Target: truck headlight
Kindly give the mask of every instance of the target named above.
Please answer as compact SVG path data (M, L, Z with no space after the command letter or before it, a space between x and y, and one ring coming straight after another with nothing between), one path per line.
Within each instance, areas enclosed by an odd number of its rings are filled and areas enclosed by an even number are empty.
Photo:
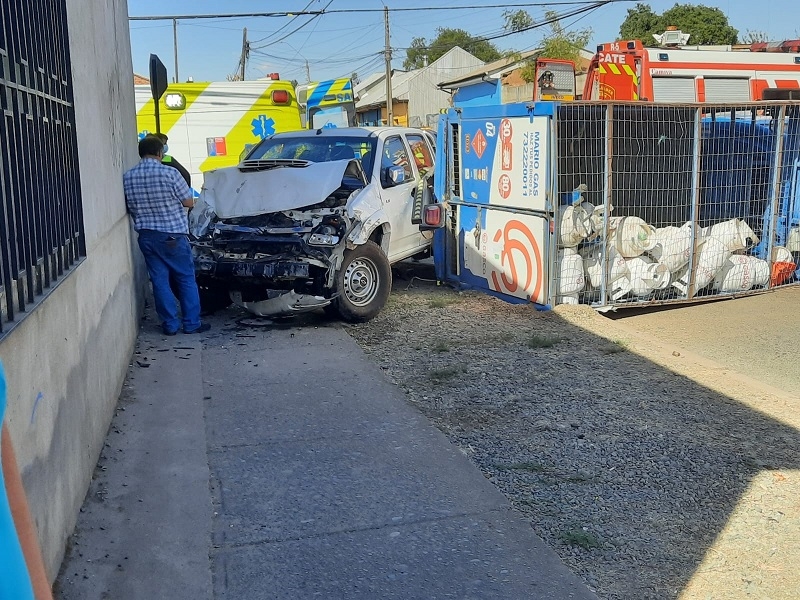
M327 234L314 233L309 237L308 244L316 246L333 246L339 243L340 239L339 236Z

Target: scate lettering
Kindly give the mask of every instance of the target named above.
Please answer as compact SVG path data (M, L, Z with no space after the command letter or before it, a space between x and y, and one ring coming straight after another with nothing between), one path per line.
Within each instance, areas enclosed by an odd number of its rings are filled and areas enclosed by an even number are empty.
M600 63L605 63L626 64L626 56L623 54L616 54L606 53L604 54L600 54L599 59Z

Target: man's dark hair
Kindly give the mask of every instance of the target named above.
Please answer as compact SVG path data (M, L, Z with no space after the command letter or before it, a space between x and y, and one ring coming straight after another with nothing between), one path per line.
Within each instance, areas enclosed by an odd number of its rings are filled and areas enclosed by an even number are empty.
M150 156L156 156L163 151L164 145L160 139L154 135L148 135L139 141L138 148L139 157Z
M162 133L158 132L160 133L154 133L148 134L158 138L163 144L167 144L168 140L168 136L166 134Z

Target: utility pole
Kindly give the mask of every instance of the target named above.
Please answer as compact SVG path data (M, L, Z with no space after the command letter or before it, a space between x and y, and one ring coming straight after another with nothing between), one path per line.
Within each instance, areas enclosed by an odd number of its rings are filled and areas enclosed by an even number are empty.
M174 74L175 83L179 83L178 64L178 52L177 29L177 19L173 19L173 27L174 49L175 75Z
M241 68L239 80L244 82L245 78L246 63L249 54L249 50L247 38L247 28L243 28L243 39L242 52L240 64Z
M389 15L389 10L388 6L384 6L385 28L385 55L387 111L387 126L393 126L393 104L391 74L391 64L392 56L390 42Z
M310 69L308 60L306 58L305 62L305 66L307 78L307 83L310 83L311 80L310 75Z

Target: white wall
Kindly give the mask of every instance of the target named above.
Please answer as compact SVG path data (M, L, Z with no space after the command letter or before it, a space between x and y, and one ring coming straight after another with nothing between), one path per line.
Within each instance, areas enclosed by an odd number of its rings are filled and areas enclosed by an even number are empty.
M78 148L87 249L87 256L27 317L0 342L0 352L8 380L8 425L51 580L57 575L67 539L73 529L105 437L135 343L142 300L143 275L137 254L132 253L133 243L121 186L122 171L136 163L136 129L126 0L67 0Z

